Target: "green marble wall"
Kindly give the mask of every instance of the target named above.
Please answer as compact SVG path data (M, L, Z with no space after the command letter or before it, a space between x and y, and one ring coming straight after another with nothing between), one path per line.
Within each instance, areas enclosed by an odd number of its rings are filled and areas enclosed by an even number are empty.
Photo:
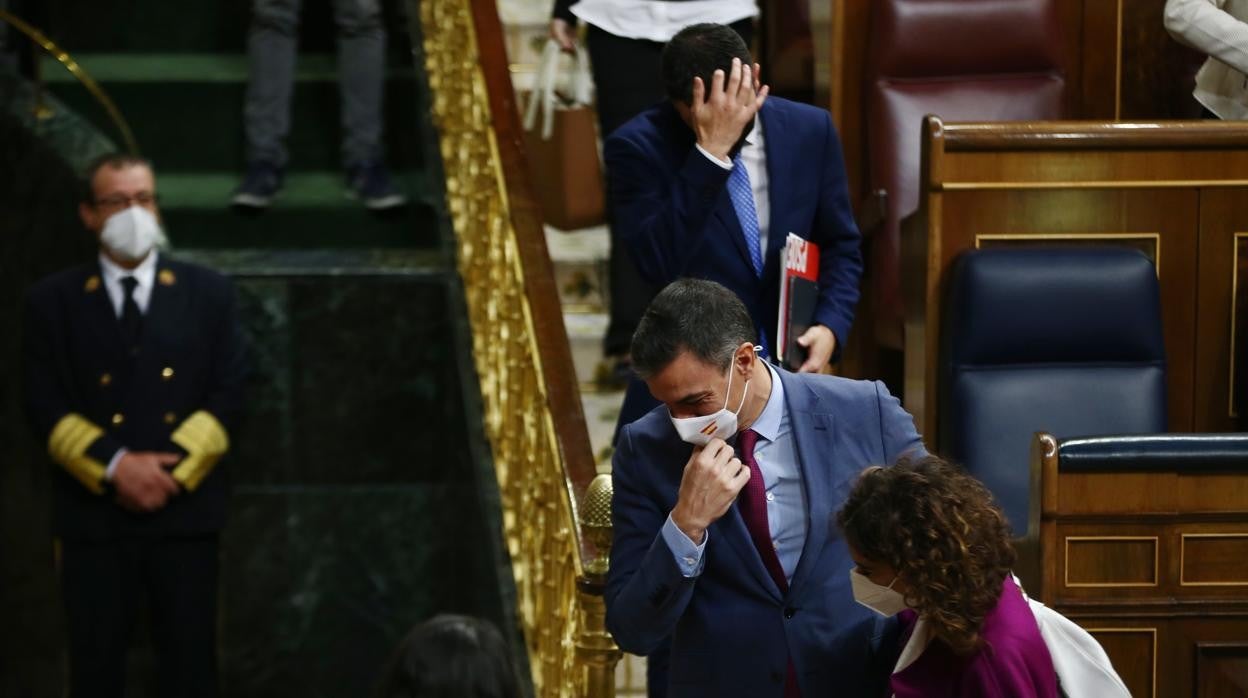
M497 511L490 511L493 473L476 466L466 420L446 274L436 267L419 267L421 255L394 255L398 265L365 267L363 259L330 275L299 268L271 252L259 267L253 262L233 263L255 369L250 380L248 418L240 430L231 468L235 494L223 544L223 693L229 696L365 696L389 650L412 625L437 612L452 611L486 616L500 623L505 617L502 588L510 584L510 571L498 565ZM216 266L230 270L232 264L218 257Z
M502 539L497 489L482 428L460 288L450 265L437 165L420 178L434 188L400 219L372 220L353 208L360 221L325 225L341 233L295 247L305 229L296 216L238 219L215 203L202 210L216 219L197 237L178 233L187 224L174 209L166 215L175 244L201 243L174 253L234 275L253 358L247 418L235 435L229 467L234 486L230 517L222 538L220 643L223 697L367 696L390 649L412 625L438 612L470 613L496 621L513 641L522 672L527 666L516 625L512 575ZM22 120L0 113L0 355L8 368L0 374L0 599L0 696L53 698L64 693L64 635L49 522L48 466L25 426L18 394L19 307L24 289L43 274L92 258L94 244L75 219L78 187L71 165L90 156L84 148L54 148ZM132 645L130 698L150 697L151 643L140 627ZM420 121L421 151L436 153L428 121ZM61 143L96 142L82 133Z

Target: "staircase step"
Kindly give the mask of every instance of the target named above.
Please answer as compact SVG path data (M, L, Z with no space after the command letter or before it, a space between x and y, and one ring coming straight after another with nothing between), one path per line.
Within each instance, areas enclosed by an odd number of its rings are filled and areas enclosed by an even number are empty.
M602 341L607 329L608 317L602 313L564 313L565 325L571 347L573 361L577 379L583 390L595 390L598 367L602 360Z
M39 0L46 7L36 8L30 19L42 28L49 37L71 53L97 51L162 52L236 52L245 50L254 0L217 0L213 2L171 2L167 0L128 0L124 2L84 2L80 0ZM333 0L303 0L300 16L299 45L314 50L333 51L337 30L333 20ZM383 24L397 53L404 53L407 33L406 2L383 2Z
M418 173L405 173L395 178L412 199L407 206L399 210L379 213L368 211L360 203L345 199L341 176L335 173L294 173L287 178L285 188L269 210L257 213L237 211L229 206L229 196L238 183L238 176L230 174L160 174L158 181L162 212L172 243L179 248L305 248L318 247L341 248L438 248L440 244L438 205L429 195L429 183Z
M249 75L249 59L245 53L78 53L73 56L78 65L98 82L121 83L142 82L245 83ZM337 60L335 54L300 52L296 63L295 82L337 80ZM54 57L44 54L39 63L44 84L78 83L78 79ZM387 77L409 79L415 76L415 69L409 64L386 66Z
M241 171L245 164L243 112L248 70L245 54L125 54L107 53L75 56L82 67L100 83L131 127L143 153L156 155L161 172L198 170ZM291 129L287 139L291 169L331 169L339 166L342 135L339 119L340 107L335 59L326 53L300 56L291 106ZM384 158L391 167L415 169L425 168L429 160L420 136L419 121L427 118L418 107L422 100L412 67L399 67L387 68L383 111ZM115 129L101 106L65 69L48 63L43 71L52 93L111 135Z

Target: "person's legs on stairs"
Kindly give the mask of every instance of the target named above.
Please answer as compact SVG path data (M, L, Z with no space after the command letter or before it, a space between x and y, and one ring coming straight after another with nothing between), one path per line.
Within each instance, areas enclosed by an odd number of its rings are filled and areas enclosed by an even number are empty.
M290 108L297 53L299 18L302 0L254 0L248 41L249 77L243 114L248 171L234 198L235 205L264 208L281 189L283 172L288 160L286 141L290 126Z
M338 29L338 67L343 137L342 158L347 171L350 194L361 199L370 209L383 209L401 205L406 201L394 186L382 164L382 129L385 74L386 34L379 0L334 0L335 21Z

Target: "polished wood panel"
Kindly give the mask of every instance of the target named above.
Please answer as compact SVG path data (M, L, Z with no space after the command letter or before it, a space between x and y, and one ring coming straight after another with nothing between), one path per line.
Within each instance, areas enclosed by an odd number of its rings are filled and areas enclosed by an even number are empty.
M1229 643L1201 643L1197 644L1196 665L1196 694L1202 698L1241 698L1248 694L1248 643L1240 642Z
M1208 121L1115 123L1061 122L946 124L930 116L925 129L919 212L906 223L902 240L903 292L906 301L905 402L929 443L939 449L937 403L938 340L945 273L958 254L978 246L1092 241L1151 249L1161 285L1163 335L1167 354L1168 421L1171 431L1226 431L1231 418L1213 413L1213 403L1230 404L1230 300L1235 268L1231 261L1235 230L1248 232L1248 125Z
M1244 360L1248 352L1248 273L1248 191L1248 187L1202 193L1200 217L1201 239L1200 259L1201 279L1197 308L1196 357L1203 369L1195 375L1197 400L1194 406L1198 423L1210 425L1211 430L1228 431L1243 429L1243 411L1234 399L1237 393L1243 402L1243 387L1248 376L1248 365Z
M1156 587L1158 578L1158 539L1154 536L1066 536L1065 587L1072 587Z
M1248 588L1236 580L1248 581L1248 491L1241 490L1193 499L1190 492L1221 490L1229 477L1248 481L1248 464L1238 471L1215 473L1151 462L1146 470L1127 461L1113 465L1112 472L1081 473L1059 471L1059 441L1043 433L1033 443L1034 520L1020 550L1039 550L1039 562L1023 566L1042 570L1040 580L1028 580L1028 588L1051 607L1089 630L1101 643L1134 696L1199 696L1240 695L1247 679L1244 645L1248 643ZM1155 584L1125 586L1117 582L1148 579L1145 548L1156 541ZM1098 503L1120 499L1130 493L1128 501L1110 506Z
M1194 119L1200 117L1201 107L1192 96L1195 74L1206 57L1174 40L1166 31L1163 20L1165 0L1119 0L1121 16L1120 31L1120 72L1119 119Z
M1121 47L1119 19L1121 0L1084 0L1082 4L1081 25L1078 30L1081 37L1081 63L1076 70L1082 74L1080 107L1077 117L1110 120L1119 118Z
M1218 533L1185 533L1181 535L1180 546L1180 584L1184 586L1231 586L1248 587L1248 526L1239 531Z
M1155 695L1157 655L1157 629L1148 627L1138 628L1102 628L1089 625L1088 630L1112 658L1116 669L1132 695L1138 698Z

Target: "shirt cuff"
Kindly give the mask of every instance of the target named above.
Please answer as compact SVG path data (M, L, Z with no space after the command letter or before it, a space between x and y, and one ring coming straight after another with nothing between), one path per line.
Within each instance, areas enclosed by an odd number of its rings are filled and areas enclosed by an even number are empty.
M709 535L709 530L704 535L704 539L700 545L694 544L692 540L675 525L670 514L661 530L661 535L671 551L679 569L684 577L689 578L697 577L702 573L704 566L703 552Z
M712 162L725 170L731 170L734 166L732 160L725 161L713 155L699 145L695 143L696 149Z
M111 482L116 468L121 458L130 452L124 448L119 448L111 458L108 463L105 474L105 480Z

